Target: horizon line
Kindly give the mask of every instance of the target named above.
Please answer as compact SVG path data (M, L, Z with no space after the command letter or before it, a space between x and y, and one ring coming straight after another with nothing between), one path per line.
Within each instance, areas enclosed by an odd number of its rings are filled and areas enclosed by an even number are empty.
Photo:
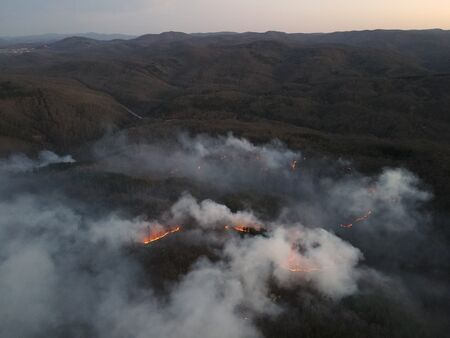
M409 29L397 28L375 28L347 30L324 31L302 32L301 31L295 32L291 32L275 30L257 31L230 31L226 30L222 31L207 31L203 32L199 31L193 32L179 31L175 30L161 31L157 33L152 32L139 34L123 33L111 33L90 31L86 32L68 33L59 33L53 32L33 34L17 35L10 35L0 36L0 39L27 38L28 37L37 37L49 35L73 37L80 35L96 34L99 35L120 35L134 37L138 37L148 35L159 35L169 33L180 33L189 35L208 34L246 34L253 33L257 34L276 33L280 33L289 35L296 34L303 34L307 35L322 34L347 33L352 32L364 32L387 31L397 31L401 32L420 31L450 31L450 29L434 27L436 28L413 28Z

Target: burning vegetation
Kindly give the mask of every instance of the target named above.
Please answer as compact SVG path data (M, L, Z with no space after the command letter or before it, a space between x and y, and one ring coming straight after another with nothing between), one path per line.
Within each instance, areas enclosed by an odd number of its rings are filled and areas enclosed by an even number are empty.
M266 233L267 231L265 228L260 225L256 224L249 224L247 225L240 224L236 225L226 225L225 228L227 230L233 230L237 232L242 234L257 235L262 235Z
M347 228L351 228L356 223L363 222L365 221L369 218L373 211L372 210L368 210L364 215L357 218L350 223L346 224L340 224L340 227Z
M181 226L178 226L172 227L168 229L161 229L161 226L158 226L158 229L152 231L148 226L148 231L142 242L145 245L147 245L154 242L159 240L167 236L176 232L178 232L181 230Z
M31 200L26 190L22 198L11 198L19 188L28 187L30 178L42 174L42 183L47 184L49 175L56 172L58 181L66 183L66 177L59 177L60 169L33 171L49 161L24 161L25 165L17 166L18 160L0 163L1 168L26 168L27 175L5 175L4 196L1 206L0 228L5 235L1 243L0 295L10 304L25 304L6 308L0 336L23 337L46 336L76 336L90 331L98 337L132 337L149 335L168 337L210 337L212 332L226 338L296 336L325 329L324 337L332 335L350 337L410 336L411 330L395 331L398 323L411 323L403 314L396 318L390 303L380 304L377 284L391 296L391 290L402 290L400 281L390 284L383 272L371 268L370 262L382 264L386 258L390 266L407 266L409 278L411 252L401 246L390 258L386 249L405 242L403 229L423 219L413 207L427 197L415 187L414 178L407 172L389 169L377 179L362 178L356 173L350 179L331 176L313 161L303 164L301 155L269 145L262 148L232 137L215 140L200 138L189 142L175 157L163 146L136 148L116 165L129 164L128 156L139 155L127 178L122 174L109 174L86 172L86 190L100 193L89 195L89 204L108 198L105 204L115 208L120 201L128 202L135 192L137 205L116 214L113 209L99 215L95 207L66 204L73 199L65 198L62 205L31 185L37 196ZM350 228L369 219L374 226L370 231L362 230L348 242L333 231L313 225L318 223ZM134 168L144 168L147 179L135 179ZM390 235L373 245L377 229ZM73 182L78 187L80 170L77 166ZM31 319L28 331L22 331L26 319ZM166 173L184 178L166 180ZM370 258L364 266L359 265L365 254ZM199 200L189 194L190 188L203 199ZM37 298L44 306L30 307ZM374 294L375 312L368 295ZM54 322L54 312L60 313L58 324ZM214 197L226 200L226 204L214 201ZM384 314L386 324L377 325ZM18 184L10 186L10 180L19 180ZM119 215L134 215L131 220ZM351 295L350 301L338 302ZM177 195L181 197L174 203L172 198ZM367 181L373 183L367 192ZM338 221L345 214L351 217ZM84 204L86 194L80 193ZM145 214L134 213L145 209ZM127 209L131 203L122 203Z

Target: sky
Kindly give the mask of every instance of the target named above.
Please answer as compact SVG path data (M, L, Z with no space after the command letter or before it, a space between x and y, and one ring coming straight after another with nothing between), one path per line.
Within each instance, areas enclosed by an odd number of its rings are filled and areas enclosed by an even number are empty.
M289 32L326 32L348 30L377 29L422 29L435 28L450 29L450 0L274 0L49 0L0 0L0 36L13 36L49 33L81 33L85 32L141 34L169 31L200 32L227 31L260 31L275 30Z

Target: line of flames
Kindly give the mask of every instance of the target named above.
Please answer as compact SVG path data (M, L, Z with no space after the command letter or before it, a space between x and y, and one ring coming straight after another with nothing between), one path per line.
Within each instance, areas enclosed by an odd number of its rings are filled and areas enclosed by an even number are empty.
M146 245L161 239L173 233L177 232L181 230L181 226L178 226L170 230L157 232L157 233L153 235L149 235L148 237L144 239L143 244L145 244Z
M347 228L352 228L355 223L362 222L368 219L372 213L373 212L372 210L368 210L363 216L356 218L353 222L346 224L340 224L340 227Z
M233 229L233 230L244 233L250 233L251 229L250 231L251 227L250 226L238 225L232 226L226 225L225 228L227 230Z

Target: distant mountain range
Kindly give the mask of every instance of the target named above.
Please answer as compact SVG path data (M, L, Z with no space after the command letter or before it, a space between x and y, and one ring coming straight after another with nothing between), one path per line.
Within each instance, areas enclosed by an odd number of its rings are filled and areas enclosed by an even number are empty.
M269 31L260 33L256 32L247 32L241 33L224 31L224 32L191 33L169 32L165 32L158 34L146 34L141 36L135 35L116 33L118 34L97 33L93 32L66 34L53 33L36 35L20 36L0 36L0 46L20 44L49 43L72 37L81 37L104 41L117 39L128 40L140 37L153 36L182 35L186 37L234 37L238 36L243 37L263 37L297 41L298 42L320 42L343 43L362 43L377 37L381 38L388 35L392 36L397 35L421 36L431 34L435 36L446 35L449 31L438 29L430 29L428 30L376 30L348 31L329 33L288 33L276 31Z
M90 32L88 33L64 34L58 34L54 33L37 35L22 36L18 36L8 37L0 36L0 46L5 46L17 44L24 44L45 43L49 43L64 39L69 37L76 36L89 38L98 40L131 39L137 36L122 34L105 34Z

